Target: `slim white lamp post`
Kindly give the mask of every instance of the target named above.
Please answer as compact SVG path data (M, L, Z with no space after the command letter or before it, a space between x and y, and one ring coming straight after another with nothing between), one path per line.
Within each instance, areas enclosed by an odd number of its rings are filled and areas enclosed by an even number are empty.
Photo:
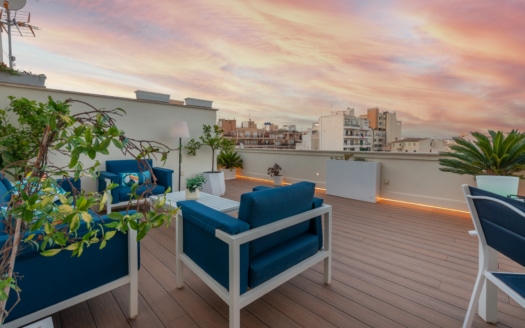
M178 189L180 192L181 188L181 174L182 152L182 138L186 138L190 137L188 126L186 121L178 121L173 124L172 133L170 134L174 137L178 137L179 139L179 148L178 146L179 154L178 176Z

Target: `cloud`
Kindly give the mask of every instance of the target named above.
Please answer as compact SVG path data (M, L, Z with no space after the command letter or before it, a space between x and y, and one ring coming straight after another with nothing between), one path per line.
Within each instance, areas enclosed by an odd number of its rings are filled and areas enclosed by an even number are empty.
M40 27L36 38L16 39L13 45L18 65L48 75L47 87L131 97L137 88L172 94L172 98L194 97L213 100L221 118L272 120L276 123L295 121L306 127L331 111L354 107L358 115L373 107L396 112L406 135L417 136L431 131L435 135L451 136L473 129L504 129L519 128L525 104L524 78L525 24L520 16L525 6L517 1L503 0L427 1L405 0L394 1L304 0L263 0L216 2L201 0L159 1L150 5L138 0L118 1L43 1L29 2L25 9L31 12L33 24Z

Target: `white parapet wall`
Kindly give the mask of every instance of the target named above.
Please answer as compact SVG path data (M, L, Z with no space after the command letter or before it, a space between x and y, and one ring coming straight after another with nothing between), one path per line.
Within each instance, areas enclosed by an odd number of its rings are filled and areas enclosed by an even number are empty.
M198 138L202 133L203 124L214 125L217 119L217 110L210 107L191 107L178 103L155 100L141 99L135 99L134 91L130 90L130 98L108 96L43 88L31 87L5 83L0 83L0 108L5 109L9 104L8 96L23 97L40 102L46 102L49 96L58 101L64 101L70 98L88 103L96 108L103 109L121 108L126 111L126 115L117 119L117 126L126 132L127 136L141 140L153 140L163 143L171 148L176 149L179 145L179 138L170 136L175 121L186 121L190 132L190 138L182 138L183 146L192 138ZM201 172L210 170L211 156L211 150L204 147L193 157L188 155L182 150L182 169L181 188L185 188L185 177L191 176ZM173 183L174 189L178 189L178 151L174 150L169 154L168 159L164 167L174 169ZM122 159L130 157L113 148L108 156L99 156L102 171L105 167L105 161L109 159ZM83 178L82 183L83 190L96 191L96 182L90 178ZM71 109L73 113L86 111L90 108L80 103L74 103ZM52 160L59 165L65 164L59 155ZM154 166L163 166L159 159L154 161ZM91 163L89 158L80 159L87 165Z
M380 198L459 210L467 210L466 203L461 188L462 184L476 185L473 177L454 174L440 171L438 161L439 155L435 153L401 153L379 152L360 152L355 155L370 161L376 161L381 162ZM272 180L266 173L268 168L277 162L281 167L285 183L292 183L304 180L315 182L317 187L326 189L326 162L332 157L341 157L343 152L317 151L248 149L237 149L244 162L244 169L238 173L243 176L268 180ZM519 194L525 194L525 184L521 181Z

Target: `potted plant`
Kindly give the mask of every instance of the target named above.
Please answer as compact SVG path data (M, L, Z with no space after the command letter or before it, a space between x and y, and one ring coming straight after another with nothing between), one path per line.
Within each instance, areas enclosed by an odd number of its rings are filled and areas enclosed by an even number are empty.
M273 177L274 182L274 186L282 186L283 182L282 177L280 173L282 169L279 165L280 164L275 163L274 165L268 168L267 173L271 177Z
M102 249L118 230L124 233L132 229L137 231L137 239L142 239L151 228L163 226L177 210L166 212L163 205L166 197L161 197L150 206L134 214L115 212L110 214L111 222L103 227L89 224L91 216L88 209L95 207L102 211L112 185L101 194L83 191L62 195L56 187L55 177L73 177L77 179L82 176L96 178L98 165L97 156L109 154L110 146L138 159L160 156L164 162L170 149L161 143L153 141L132 139L116 126L116 118L125 114L123 109L104 110L95 108L86 103L69 99L64 102L56 101L49 97L47 102L41 103L24 98L9 97L11 101L9 107L0 111L0 172L3 177L11 176L11 181L20 181L19 176L26 177L26 184L20 184L4 204L0 218L3 228L3 242L0 255L0 327L10 311L6 307L8 303L15 304L18 297L24 298L24 293L17 288L14 269L19 251L30 244L37 245L44 256L53 256L61 252L70 252L75 256L81 256L84 249L98 243ZM71 113L70 108L73 103L88 106L85 111L75 114ZM134 198L140 205L150 201L132 189ZM80 218L87 223L83 227L83 235L79 237Z
M225 178L225 180L234 179L236 178L236 168L243 168L243 160L237 152L231 149L226 150L222 150L217 158L217 166L223 170Z
M16 70L9 67L4 63L2 61L0 64L0 81L3 82L30 85L41 87L45 87L45 83L46 77L44 74L34 74L29 72Z
M185 198L189 200L194 200L199 198L199 191L203 186L206 181L205 177L201 174L197 174L196 176L189 178L186 179L186 187Z
M501 131L488 130L488 135L477 132L472 132L473 142L461 137L452 138L457 143L450 147L451 151L441 152L439 162L441 171L474 176L479 188L500 194L506 196L512 194L517 194L519 183L519 179L524 177L518 173L525 170L525 134L513 130L506 135Z
M199 140L191 139L185 147L184 147L189 155L194 156L196 155L197 150L204 146L210 147L212 151L211 166L211 171L203 172L204 177L206 178L206 182L203 186L203 191L214 195L221 196L225 193L224 173L220 171L215 171L215 166L216 158L215 153L219 151L232 149L234 145L231 140L224 138L223 134L223 130L218 127L220 126L203 125L203 135L199 136Z

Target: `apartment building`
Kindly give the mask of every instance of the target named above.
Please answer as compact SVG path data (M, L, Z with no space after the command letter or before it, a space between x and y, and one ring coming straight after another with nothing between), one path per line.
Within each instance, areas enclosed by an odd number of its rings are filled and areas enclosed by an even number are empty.
M281 128L277 125L267 122L263 124L264 128L258 128L257 124L251 120L241 123L240 127L237 127L237 123L235 119L231 120L225 119L219 119L218 124L224 132L224 136L234 141L235 144L244 148L261 148L284 149L295 149L297 144L300 144L302 140L302 133L296 130L296 125L288 125Z
M340 111L332 112L331 115L323 116L319 117L319 150L348 151L368 151L372 150L373 132L369 126L369 122L367 118L356 117L353 108L349 108L345 111Z
M396 113L387 111L380 112L379 108L369 108L366 114L359 116L362 118L366 118L369 122L369 126L373 132L373 143L372 150L377 151L386 151L390 150L390 144L394 141L401 139L402 122L397 120Z
M406 138L404 139L398 140L391 143L390 146L392 152L406 152L429 153L437 153L448 150L448 146L447 141L442 139L420 138Z

